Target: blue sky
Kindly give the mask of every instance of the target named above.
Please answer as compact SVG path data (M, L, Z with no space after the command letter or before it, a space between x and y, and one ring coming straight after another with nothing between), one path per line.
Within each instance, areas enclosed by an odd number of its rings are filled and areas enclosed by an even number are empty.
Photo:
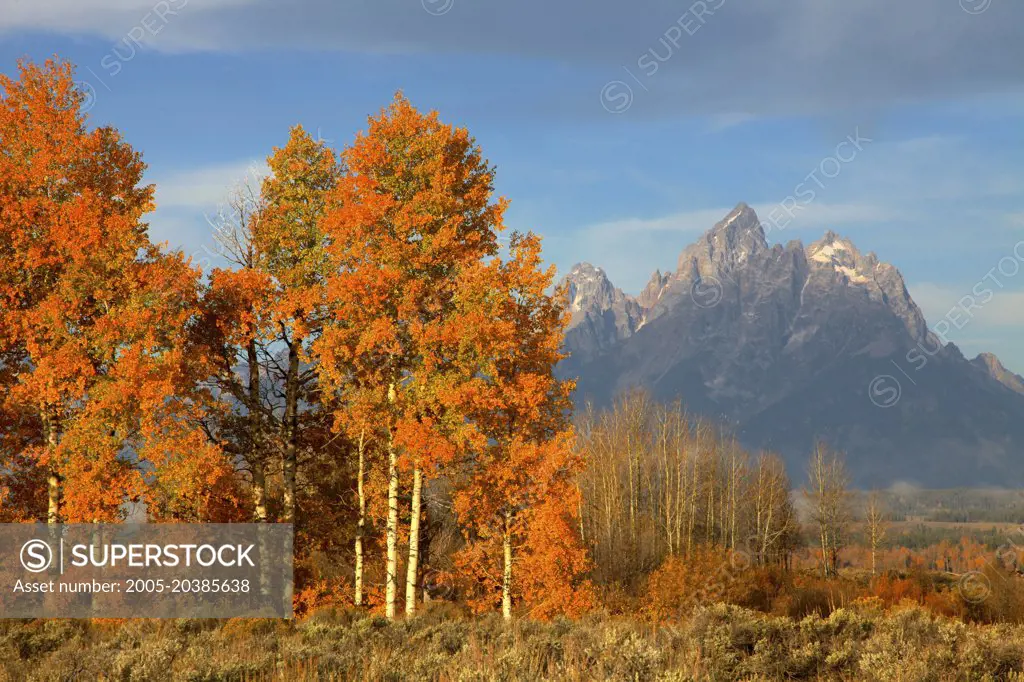
M17 58L59 55L75 62L84 88L95 94L92 121L116 126L143 152L158 190L153 236L208 262L215 246L208 221L233 186L259 170L271 147L284 143L289 126L299 123L341 148L399 88L421 109L437 108L445 120L469 127L498 171L498 190L512 200L508 225L544 234L547 257L563 271L582 259L602 266L626 292L638 293L654 269L673 270L678 252L741 200L766 218L802 189L804 198L784 227L769 230L769 241L814 240L830 228L899 267L932 326L950 314L956 322L948 336L969 355L993 351L1013 370L1024 374L1024 42L1024 4L1010 0L799 0L753 3L736 0L613 2L606 0L524 0L514 3L467 0L5 0L0 19L0 69L11 72ZM965 314L956 307L982 282L994 293L989 301ZM836 147L850 137L861 140L858 147Z

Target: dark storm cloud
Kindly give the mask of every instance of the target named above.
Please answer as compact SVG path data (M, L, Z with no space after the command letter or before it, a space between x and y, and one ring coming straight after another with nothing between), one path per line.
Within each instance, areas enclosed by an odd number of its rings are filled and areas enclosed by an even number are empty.
M632 113L658 115L669 112L770 114L797 113L883 105L894 102L1020 90L1024 80L1024 3L1011 0L798 0L766 2L731 0L625 2L604 0L326 0L189 0L173 19L174 25L149 41L156 49L237 51L276 48L395 54L442 54L523 58L534 70L549 62L572 69L573 78L557 80L557 92L546 93L552 106L592 100L607 81L622 79L637 96ZM20 4L0 21L0 30L35 28L73 33L100 33L114 40L155 2L130 0L130 10L114 0L58 0L54 3ZM537 87L553 88L551 80Z

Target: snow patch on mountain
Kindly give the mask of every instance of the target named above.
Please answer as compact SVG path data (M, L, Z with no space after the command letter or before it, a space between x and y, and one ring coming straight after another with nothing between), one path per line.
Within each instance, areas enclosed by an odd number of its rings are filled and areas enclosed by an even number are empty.
M873 278L860 271L855 265L858 260L859 255L851 245L835 237L832 241L814 250L810 257L810 261L831 265L838 272L844 275L851 283L864 284L871 282Z

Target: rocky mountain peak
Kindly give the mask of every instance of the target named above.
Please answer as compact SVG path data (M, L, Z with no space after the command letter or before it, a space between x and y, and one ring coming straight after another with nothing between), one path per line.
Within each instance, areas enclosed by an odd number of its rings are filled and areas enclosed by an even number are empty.
M645 310L653 308L658 302L669 284L671 277L671 273L662 274L659 268L653 273L650 280L637 299L638 304Z
M579 282L603 278L608 279L602 268L595 266L588 262L579 262L574 265L566 277L570 281L577 281Z
M1006 369L995 355L990 353L981 353L971 361L971 364L983 371L989 376L1008 388L1018 393L1024 394L1024 378Z
M568 286L569 308L572 315L567 331L573 340L569 345L572 353L580 358L591 356L606 350L634 333L640 323L642 312L638 302L613 285L604 270L589 263L583 262L575 264L563 280Z
M565 279L569 286L570 309L575 313L592 307L605 308L611 306L616 299L623 296L622 292L613 286L603 269L586 262L582 262L574 265Z
M877 261L874 257L864 257L850 239L844 238L829 229L822 238L809 246L806 251L807 259L811 265L826 266L846 276L851 283L864 284L874 281Z
M755 211L749 205L744 202L739 202L725 217L709 231L713 233L718 232L724 232L732 235L753 231L757 232L756 228L760 227L759 221ZM764 232L760 229L760 236L764 238Z
M830 281L838 280L862 291L869 299L881 302L898 318L913 339L918 341L928 338L927 324L922 313L910 295L901 272L889 263L881 262L873 252L863 254L850 239L828 230L820 240L814 242L806 248L806 258L814 276L823 277Z
M684 277L700 275L705 276L718 272L727 272L746 262L756 255L768 249L765 233L755 212L746 204L741 202L726 216L706 233L695 243L685 249L679 258L677 276Z

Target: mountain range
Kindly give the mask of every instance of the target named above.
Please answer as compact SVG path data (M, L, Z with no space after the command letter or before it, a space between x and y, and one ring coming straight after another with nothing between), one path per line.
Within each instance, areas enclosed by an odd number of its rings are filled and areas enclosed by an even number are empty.
M559 366L561 375L578 378L576 401L606 406L627 389L640 386L662 401L680 398L692 414L712 419L750 448L782 454L794 481L803 480L807 456L818 439L844 452L855 485L885 486L898 481L926 487L1024 486L1024 380L987 353L970 360L931 331L897 268L831 231L807 247L799 241L770 246L757 215L747 204L741 204L680 254L675 272L655 272L641 294L631 297L615 287L601 268L581 262L566 276L572 317L564 345L571 355Z

